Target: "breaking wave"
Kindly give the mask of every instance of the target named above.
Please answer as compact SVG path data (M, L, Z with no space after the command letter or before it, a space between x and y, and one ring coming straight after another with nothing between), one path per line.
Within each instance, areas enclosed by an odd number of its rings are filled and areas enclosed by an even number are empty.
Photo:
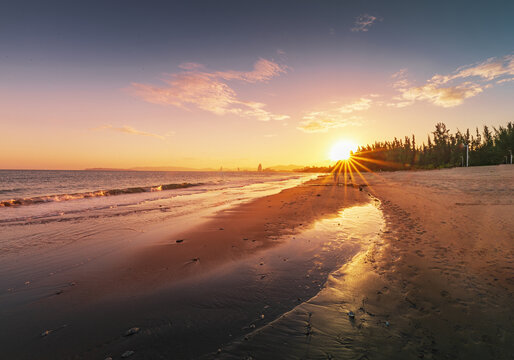
M202 185L204 183L180 183L178 184L167 184L155 186L143 187L135 187L119 189L101 190L69 194L46 195L28 198L24 198L5 200L0 200L0 207L4 207L29 205L52 202L57 202L80 199L107 196L113 196L127 194L131 194L151 192L187 188Z

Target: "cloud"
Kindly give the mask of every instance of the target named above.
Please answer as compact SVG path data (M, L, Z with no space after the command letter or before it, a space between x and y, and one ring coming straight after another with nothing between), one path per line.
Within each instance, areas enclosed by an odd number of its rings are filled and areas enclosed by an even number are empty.
M380 20L376 17L371 15L365 14L359 16L355 19L354 26L351 30L353 32L367 32L371 26L375 21Z
M173 133L171 131L164 136L163 136L147 132L137 130L132 127L129 126L115 127L111 125L104 125L94 129L92 130L106 130L115 132L119 132L127 134L152 137L159 139L164 140L166 135L167 136L168 136Z
M465 82L459 85L444 87L439 87L435 84L429 83L423 86L409 88L402 92L403 98L413 103L416 100L426 100L436 105L443 107L453 107L462 104L465 99L478 95L483 91L483 87L473 82Z
M474 77L480 80L487 80L489 81L497 79L506 75L514 76L514 55L508 55L501 58L490 58L483 62L465 66L458 69L452 74L444 76L436 75L431 79L432 82L444 84L456 79L460 79Z
M437 74L433 76L423 85L419 86L412 86L407 79L407 73L404 68L392 76L394 80L393 87L400 92L400 96L395 98L396 102L389 103L388 106L399 107L404 107L412 104L416 101L427 101L441 107L452 107L460 105L467 99L476 96L481 93L486 89L493 87L493 82L499 84L509 82L514 74L514 55L509 55L499 58L490 58L482 62L461 67L452 73L445 75Z
M309 115L303 118L307 120L301 122L298 128L300 130L307 133L326 132L331 129L344 127L349 126L361 126L362 124L361 120L362 118L358 116L353 116L344 118L340 116L334 116L319 114L312 113Z
M347 114L360 111L364 111L370 108L373 100L363 97L352 103L343 105L340 105L328 110L314 111L310 112L303 116L303 120L297 128L302 131L309 133L322 132L326 132L330 129L336 128L340 128L348 126L362 126L362 117L354 115L350 116Z
M245 72L239 71L227 71L207 72L200 64L192 63L186 63L179 66L186 71L169 75L167 78L163 79L165 86L156 86L145 84L133 83L131 90L137 96L148 102L163 105L170 105L186 109L191 105L203 110L219 115L234 114L242 117L253 118L263 121L286 119L290 116L271 113L265 109L266 105L259 102L242 100L238 98L237 93L226 83L235 80L247 83L266 82L272 78L286 72L288 67L262 58L255 62L253 70Z
M509 82L514 81L514 77L510 78L508 78L502 79L497 81L496 84L500 84Z
M370 99L364 98L360 98L360 99L350 104L344 105L338 108L337 110L342 113L350 113L356 111L361 111L369 109L371 106L372 100Z

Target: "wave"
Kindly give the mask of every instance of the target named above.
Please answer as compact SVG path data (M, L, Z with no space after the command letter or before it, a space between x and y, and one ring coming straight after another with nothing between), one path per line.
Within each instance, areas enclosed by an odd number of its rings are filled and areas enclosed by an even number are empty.
M101 190L87 192L67 194L47 195L28 198L24 198L5 200L0 200L0 207L4 207L29 205L52 202L57 202L96 197L111 196L161 191L186 188L202 185L204 183L181 183L177 184L167 184L145 187L135 187L119 189Z

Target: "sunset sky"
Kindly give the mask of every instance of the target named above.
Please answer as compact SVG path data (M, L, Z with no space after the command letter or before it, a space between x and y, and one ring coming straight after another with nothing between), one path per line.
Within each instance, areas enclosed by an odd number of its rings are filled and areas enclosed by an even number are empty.
M81 169L91 167L184 166L198 168L242 168L283 164L314 165L328 164L331 146L342 139L362 144L415 134L421 143L437 122L444 121L452 131L486 125L500 125L514 120L514 1L261 1L99 1L13 1L1 4L0 21L0 168L57 169Z

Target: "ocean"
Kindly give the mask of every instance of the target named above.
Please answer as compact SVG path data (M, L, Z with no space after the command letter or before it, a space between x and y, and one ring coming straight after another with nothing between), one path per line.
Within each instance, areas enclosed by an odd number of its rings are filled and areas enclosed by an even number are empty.
M123 228L142 230L165 224L177 227L187 217L190 224L200 217L258 197L269 195L297 185L318 175L293 173L223 172L171 172L137 171L60 171L32 170L0 170L0 253L0 257L33 249L59 247L91 237L108 238L107 233L115 233Z

